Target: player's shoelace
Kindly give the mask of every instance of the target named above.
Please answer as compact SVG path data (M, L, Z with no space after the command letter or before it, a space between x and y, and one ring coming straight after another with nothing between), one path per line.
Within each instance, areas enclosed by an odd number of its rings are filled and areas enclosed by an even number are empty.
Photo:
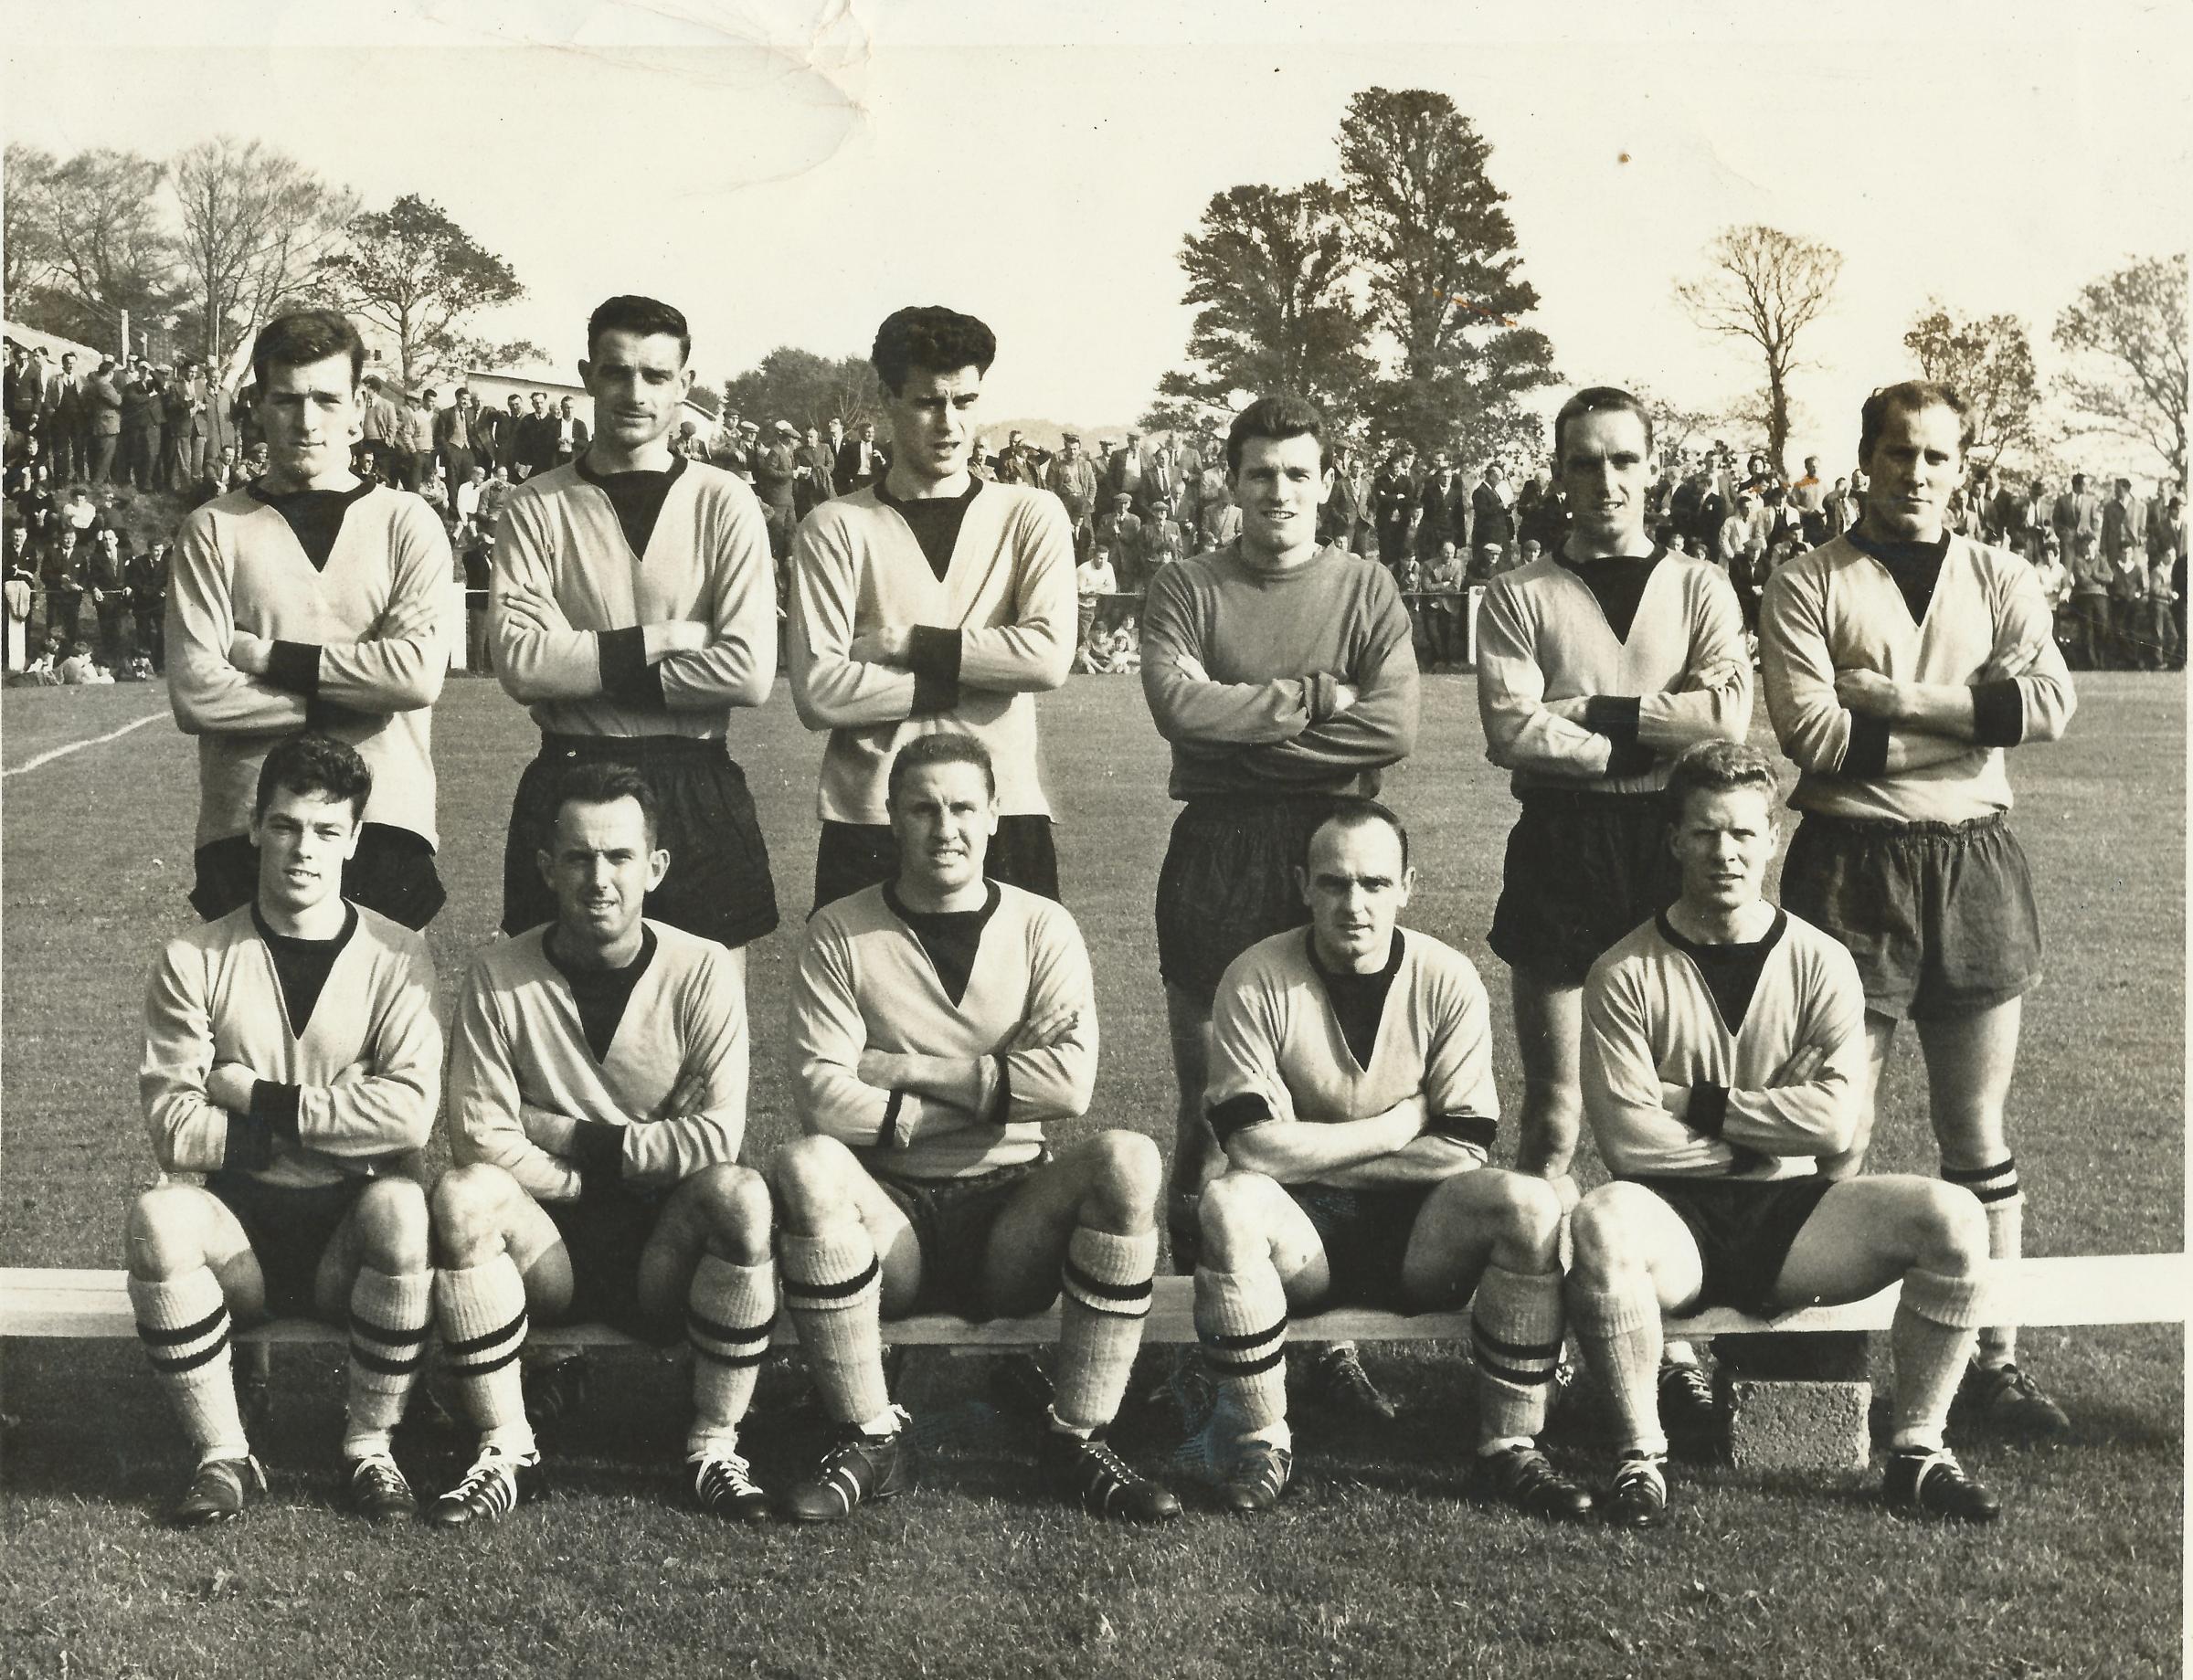
M349 1480L353 1505L370 1510L411 1504L415 1498L408 1482L392 1458L377 1455L361 1458L354 1463Z
M764 1496L763 1490L752 1478L750 1465L743 1456L732 1453L700 1460L695 1474L695 1488L703 1503L712 1509L736 1501Z
M518 1500L517 1465L499 1453L487 1453L477 1460L456 1487L441 1496L440 1505L470 1506L487 1518L499 1518L514 1509Z
M1103 1438L1096 1437L1076 1442L1071 1453L1072 1473L1082 1506L1093 1515L1107 1517L1121 1514L1155 1515L1157 1510L1142 1512L1133 1509L1147 1501L1168 1506L1171 1501L1162 1498L1163 1489L1128 1465Z

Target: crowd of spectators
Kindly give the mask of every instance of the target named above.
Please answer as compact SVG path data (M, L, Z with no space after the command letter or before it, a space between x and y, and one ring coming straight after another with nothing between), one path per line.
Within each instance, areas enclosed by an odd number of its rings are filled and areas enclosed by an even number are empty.
M121 681L158 672L168 549L177 497L184 510L253 479L265 468L248 399L221 391L200 364L79 363L9 342L6 348L6 621L10 679L38 682ZM2181 487L2159 482L2143 497L2128 480L2073 475L2065 487L1975 468L1949 509L1953 529L2027 555L2058 613L2059 638L2074 669L2182 669L2186 656L2187 530ZM1239 532L1220 438L1209 428L1192 435L1084 439L1071 430L1050 450L1012 429L993 453L979 438L970 459L979 477L1052 490L1072 523L1080 615L1075 670L1102 675L1139 670L1139 598L1160 566L1224 544ZM1423 670L1467 667L1471 596L1499 574L1558 550L1568 521L1554 478L1488 460L1471 476L1450 451L1394 445L1372 460L1336 444L1333 489L1320 512L1319 537L1377 558L1389 568L1411 614ZM486 611L496 514L516 483L582 453L591 439L570 398L538 391L484 407L468 388L411 390L370 373L355 464L361 474L422 495L444 517L467 595L467 668L487 670ZM1721 442L1667 450L1652 490L1647 526L1657 541L1723 567L1753 626L1761 587L1776 566L1847 529L1859 518L1863 474L1827 478L1816 456L1792 479L1758 450L1744 456ZM673 447L745 479L760 499L780 577L797 523L817 504L881 479L890 460L872 422L800 426L728 414L714 428L683 422Z

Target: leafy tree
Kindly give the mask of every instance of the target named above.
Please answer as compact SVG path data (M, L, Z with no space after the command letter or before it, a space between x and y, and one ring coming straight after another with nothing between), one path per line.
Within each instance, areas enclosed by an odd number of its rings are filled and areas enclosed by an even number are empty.
M779 417L803 430L807 427L823 428L834 417L850 428L881 416L881 388L872 365L863 354L831 358L791 346L779 346L766 354L758 365L726 382L723 391L727 408L768 429Z
M2078 429L2124 438L2149 447L2181 487L2188 472L2188 258L2184 253L2145 259L2089 283L2058 318L2053 340L2073 361L2060 387L2080 423Z
M1696 439L1709 439L1723 417L1707 411L1686 408L1639 383L1629 386L1652 423L1656 452L1666 458L1677 457Z
M1205 414L1230 414L1243 399L1285 391L1314 402L1344 428L1358 414L1361 394L1376 369L1365 350L1368 324L1349 291L1354 266L1336 191L1321 181L1289 192L1265 185L1238 185L1211 197L1198 230L1185 237L1179 259L1190 280L1183 301L1198 307L1186 349L1191 366L1167 375L1159 384L1160 407L1171 428Z
M308 299L323 259L331 255L358 207L354 193L332 185L294 160L260 143L223 135L185 149L170 164L170 179L180 211L180 255L196 293L189 324L195 331L194 346L209 362L218 366L278 311Z
M1764 407L1768 455L1777 470L1785 470L1787 440L1791 433L1791 377L1804 364L1797 355L1798 336L1828 308L1843 259L1840 253L1823 243L1802 239L1771 227L1755 225L1724 229L1709 248L1711 270L1701 278L1679 282L1674 296L1706 333L1749 342L1757 348L1764 363Z
M2028 332L2018 317L2006 313L1959 320L1938 300L1931 300L1928 311L1916 318L1902 341L1916 357L1923 377L1952 385L1970 406L1967 417L1974 429L1972 451L1985 466L1997 463L2006 450L2023 451L2036 443L2035 423L2041 396Z
M1384 434L1425 448L1453 447L1467 460L1537 445L1543 428L1517 401L1520 394L1554 381L1551 342L1523 321L1540 300L1524 278L1507 199L1488 173L1491 149L1446 95L1424 90L1393 90L1374 87L1354 95L1339 132L1345 213L1368 289L1372 322L1390 338L1396 353L1393 372L1375 386L1369 404Z
M480 310L504 305L523 296L524 289L505 259L482 248L435 204L413 193L397 197L387 211L361 213L348 223L349 248L321 260L317 271L338 291L346 305L388 333L396 341L401 379L407 389L426 375L456 366L467 320Z
M46 241L52 273L22 312L27 323L95 345L117 344L122 312L129 312L133 330L157 324L184 301L174 242L161 220L159 188L166 172L163 164L137 153L97 147L69 159L54 169L30 203L31 220Z
M5 144L4 199L0 199L5 226L0 226L0 256L5 261L4 280L0 280L10 318L15 316L32 290L52 275L57 251L49 228L49 214L43 201L58 164L50 153L12 140Z

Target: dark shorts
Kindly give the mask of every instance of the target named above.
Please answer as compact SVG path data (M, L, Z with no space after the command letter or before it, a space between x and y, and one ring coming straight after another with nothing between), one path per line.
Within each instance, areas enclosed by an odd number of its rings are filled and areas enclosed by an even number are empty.
M250 1174L223 1170L207 1175L205 1188L225 1204L242 1226L264 1279L267 1312L274 1317L312 1315L315 1309L316 1284L320 1264L334 1237L370 1180L346 1178L330 1186L303 1188L270 1185Z
M363 823L356 853L343 868L342 896L415 930L423 929L443 905L447 895L437 871L434 849L423 836L388 824ZM256 899L260 852L246 835L237 835L207 843L196 851L196 880L188 903L206 921L213 921Z
M1419 1214L1436 1185L1427 1184L1375 1189L1352 1189L1305 1184L1283 1187L1316 1229L1326 1256L1332 1284L1324 1305L1355 1305L1383 1310L1406 1310L1402 1268Z
M1858 966L1869 1011L1892 1018L1925 1019L1976 1014L2020 996L2040 977L2041 943L2027 860L2000 814L1960 824L1846 819L1806 813L1791 840L1782 876L1782 901L1786 909L1833 935L1849 948Z
M991 1316L983 1291L989 1242L995 1223L1024 1183L1049 1157L1043 1157L965 1178L917 1179L876 1175L877 1184L907 1218L915 1232L921 1259L921 1284L911 1313L948 1312L976 1321Z
M1510 967L1546 984L1582 986L1592 965L1605 950L1674 901L1680 879L1669 846L1666 805L1660 795L1532 789L1522 796L1520 814L1508 840L1501 887L1488 939L1491 949Z
M896 847L889 825L858 825L825 820L821 826L816 858L814 910L894 877L899 872ZM1036 814L1001 816L985 856L985 876L1061 903L1052 819Z
M539 871L536 853L547 848L563 773L581 759L604 759L633 766L647 781L660 807L658 840L672 859L662 883L644 900L645 915L732 947L741 946L775 930L779 920L767 850L742 770L726 756L723 741L685 737L609 737L544 735L541 754L526 766L518 784L506 840L502 930L514 935L554 919L557 905Z
M1763 1315L1795 1240L1835 1181L1815 1175L1806 1178L1768 1181L1650 1177L1631 1180L1656 1195L1671 1209L1690 1231L1703 1263L1700 1306L1726 1306Z
M573 1281L572 1301L566 1318L570 1322L599 1322L652 1341L674 1340L677 1326L662 1326L642 1311L638 1294L640 1260L657 1227L667 1196L643 1195L620 1187L588 1190L577 1201L540 1203L554 1223L569 1256Z
M1216 798L1190 800L1176 819L1159 878L1156 919L1160 973L1166 982L1209 1006L1226 967L1244 951L1267 936L1307 924L1309 918L1294 872L1306 862L1308 840L1332 808L1330 799L1312 795L1295 798Z

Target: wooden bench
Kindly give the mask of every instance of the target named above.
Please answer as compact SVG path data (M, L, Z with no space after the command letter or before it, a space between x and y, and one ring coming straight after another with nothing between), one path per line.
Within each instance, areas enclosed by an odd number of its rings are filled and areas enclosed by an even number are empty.
M1986 1322L2004 1326L2058 1326L2186 1322L2193 1273L2183 1252L2136 1255L2030 1258L1988 1265ZM136 1331L122 1271L0 1267L0 1338L131 1338ZM1666 1336L1696 1340L1737 1334L1884 1330L1891 1324L1900 1288L1893 1286L1857 1304L1806 1308L1767 1319L1721 1307L1664 1322ZM1293 1336L1299 1340L1380 1342L1469 1338L1467 1312L1409 1314L1340 1307L1294 1321ZM1044 1346L1056 1340L1056 1307L1033 1316L974 1322L942 1314L891 1321L885 1334L892 1345L981 1348ZM1143 1341L1155 1345L1194 1343L1191 1279L1160 1277ZM281 1319L240 1333L241 1340L266 1342L334 1342L344 1337L343 1328L310 1319ZM531 1340L543 1346L636 1345L632 1337L599 1324L536 1327ZM772 1340L780 1347L794 1341L789 1324L780 1317Z

